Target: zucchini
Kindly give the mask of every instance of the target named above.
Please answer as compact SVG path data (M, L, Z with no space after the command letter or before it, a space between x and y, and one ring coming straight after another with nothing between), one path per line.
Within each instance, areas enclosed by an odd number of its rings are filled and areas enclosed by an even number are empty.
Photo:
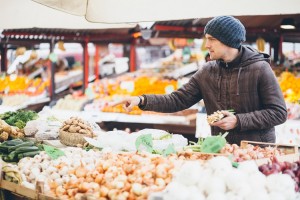
M13 151L9 153L7 157L8 157L9 160L16 160L17 156L17 155L16 151Z
M35 145L34 144L34 142L30 141L26 142L24 142L15 146L8 147L8 151L11 152L15 150L20 147L27 147Z
M7 156L2 156L2 160L6 162L17 162L17 159L11 159Z
M24 142L20 139L12 139L14 140L10 140L3 142L0 146L6 145L4 146L15 146L20 144Z
M0 144L0 152L3 153L7 154L8 152L8 147L6 146L1 146Z
M26 157L34 157L34 156L39 154L41 152L39 151L30 151L32 152L27 152L18 154L17 157L19 160Z
M35 146L27 146L23 147L18 147L15 151L17 154L22 153L28 152L35 151L39 150L39 148Z

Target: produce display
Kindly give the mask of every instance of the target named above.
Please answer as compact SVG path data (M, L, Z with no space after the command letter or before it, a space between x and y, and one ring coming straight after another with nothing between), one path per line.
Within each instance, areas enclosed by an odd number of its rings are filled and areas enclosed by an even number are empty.
M0 119L4 120L7 123L12 126L15 126L19 128L19 129L23 129L26 125L27 122L38 118L38 114L37 113L33 111L19 110L20 111L12 112L6 112L2 114L0 114Z
M32 157L38 154L39 154L40 151L33 141L24 141L20 139L13 139L15 140L6 141L0 144L0 148L1 156L2 160L6 162L17 162L21 159L25 157Z
M62 127L61 127L59 132L59 136L61 143L70 146L80 146L84 145L85 141L84 137L94 137L95 135L91 126L89 123L77 117L73 117L68 120L64 121Z
M5 106L21 106L25 103L23 102L28 102L30 101L30 97L28 95L24 94L16 94L14 95L2 95L2 104L0 105Z
M19 167L7 167L7 179L35 191L37 182L44 182L43 189L44 193L54 198L65 199L129 199L148 199L152 200L159 198L164 200L173 199L247 199L275 199L276 195L283 199L296 199L295 183L298 181L286 171L285 174L275 174L268 176L263 175L253 160L268 157L280 156L285 153L278 148L264 147L249 145L242 147L226 144L225 135L212 136L189 145L181 137L161 130L145 129L138 132L129 134L121 131L107 132L99 132L96 139L89 138L87 141L91 144L92 149L84 149L76 147L62 148L60 156L53 158L52 152L56 152L55 148L49 151L45 147L41 150L31 142L18 139L5 142L0 145L0 150L7 152L2 154L2 159L10 162L15 161ZM72 117L64 122L61 128L70 131L69 134L80 134L80 130L89 130L93 137L93 128L86 122L79 118ZM196 153L192 150L201 150ZM238 165L232 162L239 161ZM97 146L102 148L92 148ZM20 159L18 163L15 159ZM244 161L249 159L253 161Z
M264 174L267 176L274 174L286 174L290 176L296 182L295 186L295 190L298 192L299 192L300 186L300 161L294 162L293 163L289 162L280 162L274 157L270 163L259 166L259 170Z
M243 148L235 144L227 144L221 149L220 153L229 155L233 155L233 160L239 162L247 160L253 160L265 158L270 158L278 156L285 155L285 153L281 150L275 147L268 146L264 147L261 147L257 145L247 144L245 148Z
M300 78L295 76L293 73L289 72L282 72L279 78L279 81L280 87L284 95L284 97L287 102L294 103L299 103L300 97Z
M258 169L257 165L253 162L248 161L240 164L238 168L234 168L228 158L220 156L219 157L215 157L202 164L197 161L191 161L184 163L182 167L174 173L174 177L163 192L150 195L150 200L158 199L169 200L180 200L184 199L195 200L206 200L241 199L250 200L259 199L263 200L274 199L297 199L297 195L295 191L295 183L289 175L283 174L275 174L268 176L263 175Z
M14 138L22 138L24 137L24 133L23 133L22 129L20 129L17 127L11 126L7 124L4 120L0 120L0 142L6 141L6 140Z
M114 112L132 114L139 115L143 113L138 107L134 107L132 111L128 113L123 109L122 104L114 107L109 106L107 102L117 100L126 96L135 96L145 94L166 94L172 92L178 88L178 84L176 80L164 79L161 75L156 73L152 76L141 74L134 76L126 75L109 80L105 79L101 81L96 82L91 86L91 90L92 90L96 98L93 103L86 105L84 110L88 110L99 109L103 112Z
M105 153L103 154L98 151L87 151L76 148L68 148L64 151L66 155L52 161L49 156L42 152L33 158L24 158L18 164L23 180L22 185L29 187L34 189L36 180L45 180L45 192L61 199L79 199L87 196L99 199L146 199L150 192L159 191L163 190L167 184L172 180L172 170L174 166L173 162L163 157L151 154L121 153L123 154Z
M19 169L18 171L18 167L19 166L15 165L8 163L7 163L2 166L2 170L4 177L4 179L17 184L21 184L23 182Z
M5 76L0 78L0 93L11 94L21 94L34 95L38 95L44 92L45 88L48 86L48 82L44 81L43 82L41 78L31 79L30 79L25 76L21 76L12 75L8 76Z
M86 96L85 96L68 95L63 98L59 99L53 108L55 109L70 110L79 111L83 110L84 105L89 101L88 97Z

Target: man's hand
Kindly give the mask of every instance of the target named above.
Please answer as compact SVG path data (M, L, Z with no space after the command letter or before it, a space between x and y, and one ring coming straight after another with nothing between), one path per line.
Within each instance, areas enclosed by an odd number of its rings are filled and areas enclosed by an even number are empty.
M224 116L225 116L222 120L212 123L211 126L217 126L222 129L225 130L229 130L234 129L237 125L237 118L233 113L226 111L221 111Z
M126 112L131 112L133 107L138 105L140 101L140 98L138 96L134 96L132 97L127 97L119 101L114 102L110 103L109 102L109 106L113 106L111 107L121 104L123 104L123 107Z

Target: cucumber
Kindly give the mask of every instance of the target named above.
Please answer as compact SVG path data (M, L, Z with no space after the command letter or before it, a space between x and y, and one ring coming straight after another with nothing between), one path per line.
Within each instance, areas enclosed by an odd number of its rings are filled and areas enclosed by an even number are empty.
M18 147L14 152L18 153L16 154L28 152L35 151L39 150L39 148L35 146L26 146L24 147Z
M8 157L9 160L16 160L17 159L17 155L16 151L13 151L9 153L7 157Z
M6 145L4 146L15 146L20 144L24 142L20 139L12 139L14 140L10 140L3 142L0 146Z
M17 156L17 157L19 160L26 157L34 157L34 156L39 154L41 152L39 151L30 151L32 152L19 153Z
M0 152L7 154L8 152L8 147L6 146L1 146L0 144Z
M11 152L15 150L20 147L27 147L35 145L34 144L34 142L30 141L26 142L24 142L15 146L8 147L8 151Z
M17 162L18 159L17 158L11 159L7 156L2 156L2 160L6 162Z

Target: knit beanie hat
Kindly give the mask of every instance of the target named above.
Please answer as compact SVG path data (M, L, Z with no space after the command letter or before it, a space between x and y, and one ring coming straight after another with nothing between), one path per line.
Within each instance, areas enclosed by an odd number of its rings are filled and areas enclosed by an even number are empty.
M209 34L211 35L220 41L224 44L230 47L239 49L238 48L242 45L240 44L246 40L246 31L244 25L237 19L231 16L219 16L210 20L205 27L204 32L204 34Z

